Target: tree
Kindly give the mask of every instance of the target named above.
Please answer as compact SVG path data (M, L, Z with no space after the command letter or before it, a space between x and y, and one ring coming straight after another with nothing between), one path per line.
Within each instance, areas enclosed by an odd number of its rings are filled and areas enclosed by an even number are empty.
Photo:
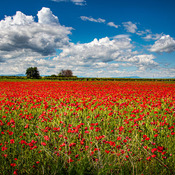
M26 74L27 78L31 78L38 79L40 78L40 75L38 70L37 67L29 67L28 69L27 67Z
M67 69L68 70L64 70L62 69L60 73L59 72L58 76L67 77L72 77L73 75L72 71Z
M53 74L52 73L51 77L57 77L57 75Z

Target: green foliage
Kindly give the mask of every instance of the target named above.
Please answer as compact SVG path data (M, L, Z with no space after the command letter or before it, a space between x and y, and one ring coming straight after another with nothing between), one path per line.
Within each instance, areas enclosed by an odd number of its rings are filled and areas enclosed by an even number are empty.
M76 76L68 77L61 76L60 74L58 75L52 74L54 75L42 77L38 77L42 79L39 80L49 80L66 81L139 81L137 82L142 81L161 81L169 83L174 83L175 81L175 79L174 78L168 79L160 79L162 78L158 79L144 78L137 78L139 79L131 78L101 78L79 77ZM13 81L14 80L28 80L27 78L29 77L21 76L0 76L0 81L3 80Z
M16 170L18 175L28 174L75 175L99 175L114 174L125 175L129 174L138 175L142 174L147 175L154 174L165 175L172 175L174 170L174 154L175 150L174 143L174 117L174 111L173 100L175 89L174 84L166 84L159 82L145 82L70 82L57 82L33 80L19 83L15 82L11 83L5 81L0 84L1 99L0 106L1 111L0 128L0 175L15 174ZM159 147L163 147L163 151L157 149ZM154 154L151 150L156 148ZM155 154L156 157L150 157ZM145 135L149 140L146 140Z
M40 75L38 70L37 67L30 67L26 70L26 74L27 78L38 79L40 78Z
M58 77L54 74L52 74L51 77Z
M60 77L72 77L73 76L73 72L72 71L67 69L68 70L64 70L62 69L60 73L57 75Z

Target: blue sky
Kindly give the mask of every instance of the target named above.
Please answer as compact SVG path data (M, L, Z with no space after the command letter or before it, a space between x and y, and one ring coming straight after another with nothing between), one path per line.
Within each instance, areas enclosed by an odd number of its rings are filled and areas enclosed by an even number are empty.
M57 74L62 69L71 69L74 75L88 77L127 77L131 76L148 77L175 77L175 13L174 9L175 5L175 1L169 0L142 0L123 0L121 1L113 0L27 0L23 1L19 0L7 0L1 2L0 19L0 75L15 74L24 74L27 68L33 66L37 66L41 75L46 75Z

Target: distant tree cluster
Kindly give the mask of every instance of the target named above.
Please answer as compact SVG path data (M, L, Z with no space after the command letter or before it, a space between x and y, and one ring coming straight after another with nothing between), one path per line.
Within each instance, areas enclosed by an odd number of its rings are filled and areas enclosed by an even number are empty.
M28 69L27 67L26 74L27 78L36 79L37 79L41 78L38 70L37 67L29 67ZM73 77L73 72L70 70L69 69L65 70L62 69L58 75L53 74L53 75L50 76L52 77Z
M73 75L72 71L67 69L68 70L64 70L62 69L58 75L58 76L63 77L72 77Z
M37 67L29 67L28 69L27 67L26 74L27 78L38 79L40 78L40 75L38 70Z

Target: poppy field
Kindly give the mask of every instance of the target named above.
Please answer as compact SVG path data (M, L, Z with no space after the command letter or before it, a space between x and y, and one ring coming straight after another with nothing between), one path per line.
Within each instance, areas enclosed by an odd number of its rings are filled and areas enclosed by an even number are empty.
M125 175L129 174L147 175L154 174L165 175L170 175L174 174L175 156L175 133L174 129L175 125L175 83L171 82L115 81L10 81L0 81L0 175L17 174L21 175L26 174L44 174L49 175L66 174L101 174L118 174Z

